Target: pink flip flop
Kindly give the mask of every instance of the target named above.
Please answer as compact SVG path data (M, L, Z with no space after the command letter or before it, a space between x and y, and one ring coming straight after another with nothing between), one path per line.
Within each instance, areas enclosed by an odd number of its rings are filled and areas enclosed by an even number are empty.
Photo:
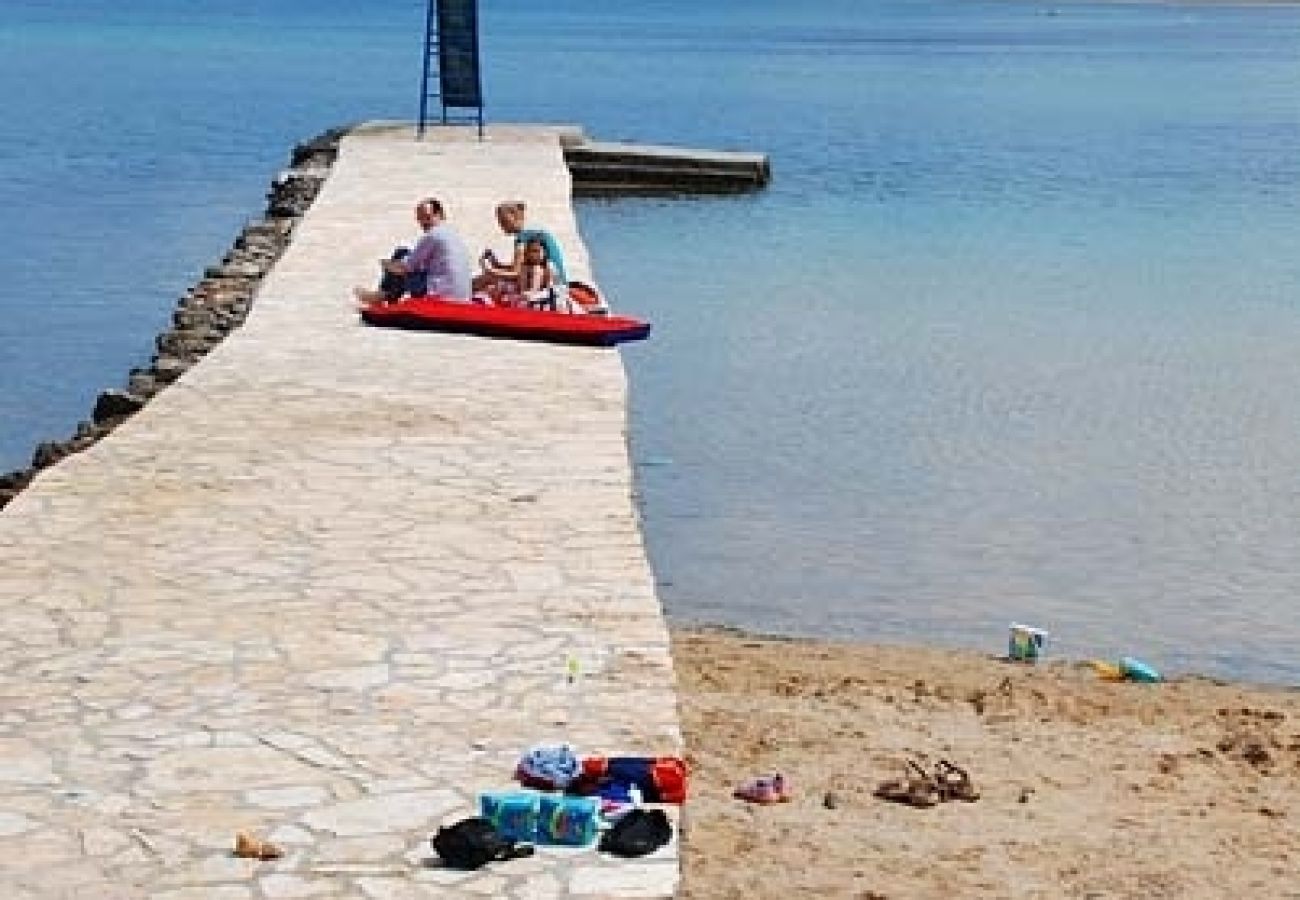
M790 801L790 795L787 782L779 772L770 776L763 776L750 780L733 791L733 797L754 803L765 805Z

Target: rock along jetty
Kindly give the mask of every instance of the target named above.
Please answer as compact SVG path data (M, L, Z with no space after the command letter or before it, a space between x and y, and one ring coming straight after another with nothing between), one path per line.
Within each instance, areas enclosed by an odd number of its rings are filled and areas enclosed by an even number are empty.
M427 837L439 825L472 813L479 790L506 787L518 753L534 742L567 741L588 752L677 753L681 749L667 640L634 512L625 439L625 376L616 352L366 328L358 323L348 288L375 280L377 260L413 236L412 205L421 195L438 195L470 247L508 249L491 216L496 200L522 197L562 241L575 277L591 278L570 205L570 183L556 129L500 127L479 143L470 130L443 129L416 143L409 128L373 127L345 135L328 178L259 287L246 320L104 439L41 470L0 515L0 876L6 899L66 897L232 900L290 897L668 897L678 881L675 845L643 860L621 861L589 851L551 851L466 874L431 866ZM230 848L241 829L280 843L286 855L267 862L235 858Z

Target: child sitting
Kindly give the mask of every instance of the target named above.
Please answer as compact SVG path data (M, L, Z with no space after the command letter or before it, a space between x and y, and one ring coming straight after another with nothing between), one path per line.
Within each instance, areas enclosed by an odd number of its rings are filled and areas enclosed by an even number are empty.
M529 240L525 245L519 274L518 291L523 305L533 308L557 310L556 272L548 257L544 243L539 240Z
M556 268L549 258L544 241L529 239L521 249L518 278L501 279L475 296L478 301L499 306L545 310L569 313L585 311L569 301L567 287L557 275ZM483 257L483 265L495 264L495 258L489 250Z

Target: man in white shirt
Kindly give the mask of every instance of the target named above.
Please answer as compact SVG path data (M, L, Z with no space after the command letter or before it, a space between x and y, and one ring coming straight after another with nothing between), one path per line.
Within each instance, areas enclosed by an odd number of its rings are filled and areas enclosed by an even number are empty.
M413 250L398 248L390 259L381 262L384 274L378 290L358 288L354 291L359 303L395 302L407 295L412 297L435 296L442 299L468 301L472 290L470 257L461 238L445 221L445 212L440 200L426 197L415 206L415 218L423 233Z

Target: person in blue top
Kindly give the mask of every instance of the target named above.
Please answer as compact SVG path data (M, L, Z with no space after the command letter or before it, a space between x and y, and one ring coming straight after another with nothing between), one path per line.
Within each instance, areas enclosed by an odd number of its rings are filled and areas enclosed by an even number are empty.
M474 291L511 290L518 292L522 272L524 268L526 247L531 242L541 243L545 249L545 256L555 270L557 283L562 286L567 284L568 278L561 250L553 235L546 229L526 225L526 204L521 201L507 201L496 205L496 218L501 231L514 238L513 258L507 262L501 262L489 248L480 258L481 273L474 278Z

